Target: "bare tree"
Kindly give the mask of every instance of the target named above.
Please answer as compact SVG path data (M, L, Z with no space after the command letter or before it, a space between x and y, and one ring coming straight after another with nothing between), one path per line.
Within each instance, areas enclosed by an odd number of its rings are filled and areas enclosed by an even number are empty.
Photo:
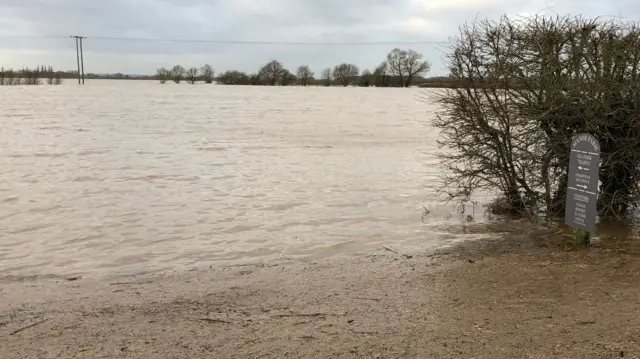
M194 84L198 81L199 77L199 72L198 68L194 67L192 67L186 71L186 76L187 80L190 84Z
M169 70L163 67L158 69L157 68L156 77L160 82L162 84L166 83L168 80L172 78L172 72Z
M171 72L172 76L172 80L176 83L180 83L184 77L186 72L185 68L180 65L176 65L172 68Z
M14 70L13 69L9 69L4 72L5 79L4 83L6 84L4 85L16 85L20 83L19 78L16 78L16 74Z
M313 78L314 74L310 69L308 65L302 65L297 68L296 76L301 86L307 86L310 80Z
M41 79L43 76L47 77L47 67L43 66L38 66L35 68L24 68L20 71L16 71L9 69L0 68L0 85L41 85L42 83Z
M61 85L63 81L61 72L56 72L54 76L54 85Z
M423 55L413 50L402 50L398 48L394 48L388 53L386 62L389 74L397 78L399 86L409 87L413 78L416 76L421 75L430 70L431 65L423 59Z
M61 73L56 71L55 71L53 67L49 65L50 66L42 66L41 68L42 74L47 80L47 84L50 85L60 85L62 82Z
M399 86L404 86L404 76L405 72L404 68L405 56L405 52L398 48L394 48L388 53L386 61L387 66L387 70L390 75L396 77Z
M214 71L211 65L207 64L202 67L201 71L203 78L204 82L208 84L213 83L214 77Z
M47 69L46 74L47 80L47 84L52 85L54 85L55 84L54 71L52 66L48 66Z
M325 68L322 72L321 77L323 82L323 86L331 86L333 78L332 77L332 72L330 68Z
M333 76L341 85L345 87L349 85L353 79L353 78L358 76L359 70L357 66L353 64L342 63L342 64L335 66L333 70Z
M21 71L20 72L20 78L21 78L24 85L39 85L41 84L40 75L40 67L38 66L37 68L33 69L25 68Z
M259 74L263 82L269 85L274 86L279 83L286 70L285 70L283 66L280 62L276 60L272 60L266 64L260 69Z
M405 78L404 87L409 87L413 79L417 76L421 76L430 71L432 65L427 61L423 59L423 55L413 50L409 49L410 50L405 51L404 62L404 66L403 64L406 80Z

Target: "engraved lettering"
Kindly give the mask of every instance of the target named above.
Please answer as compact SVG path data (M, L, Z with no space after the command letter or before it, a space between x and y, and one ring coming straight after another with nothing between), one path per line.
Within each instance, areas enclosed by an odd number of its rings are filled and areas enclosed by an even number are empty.
M589 202L589 197L587 196L576 193L575 192L573 197L575 200L587 203Z

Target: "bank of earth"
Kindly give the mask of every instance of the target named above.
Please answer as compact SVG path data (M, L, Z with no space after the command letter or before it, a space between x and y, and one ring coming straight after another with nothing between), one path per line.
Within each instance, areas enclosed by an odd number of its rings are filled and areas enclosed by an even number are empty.
M0 291L0 358L376 358L640 358L640 247L631 240L604 239L590 250L576 251L565 247L566 238L559 233L538 234L535 241L516 234L495 240L465 243L447 251L420 255L385 250L365 256L335 258L323 261L234 267L96 280L81 278L37 279L4 278Z

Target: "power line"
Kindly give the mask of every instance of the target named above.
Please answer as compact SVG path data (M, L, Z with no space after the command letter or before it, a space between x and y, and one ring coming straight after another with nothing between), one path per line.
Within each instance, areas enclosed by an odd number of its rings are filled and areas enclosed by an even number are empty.
M445 44L445 41L380 41L366 42L362 41L344 42L324 42L302 41L268 41L246 40L234 40L180 39L158 38L115 37L99 36L85 36L84 38L92 40L115 41L148 42L183 43L199 43L253 45L318 45L322 46L339 45L401 45L434 44ZM0 36L3 39L59 39L68 38L67 36Z
M439 41L380 41L366 42L362 41L344 42L324 42L302 41L267 41L245 40L216 40L194 39L178 39L156 38L113 37L112 37L97 36L88 38L95 40L120 41L160 42L172 42L195 43L237 44L275 45L389 45L412 44L441 44L447 42Z
M68 39L68 36L35 36L15 35L0 35L0 39Z

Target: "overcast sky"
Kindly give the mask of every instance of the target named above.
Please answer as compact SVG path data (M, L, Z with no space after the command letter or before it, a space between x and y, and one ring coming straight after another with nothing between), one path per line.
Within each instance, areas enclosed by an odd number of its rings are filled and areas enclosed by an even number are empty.
M158 67L179 64L188 67L210 63L218 73L231 68L254 73L264 63L276 58L293 71L298 64L309 64L318 74L323 68L343 62L355 63L362 69L375 67L394 45L277 45L149 42L96 39L91 37L153 38L158 39L319 42L369 42L446 41L457 34L457 27L476 18L496 18L502 15L527 15L539 12L591 16L622 16L635 21L640 20L640 2L631 0L390 0L51 0L0 0L0 65L9 68L47 64L59 69L73 69L75 65L75 42L71 39L40 38L73 35L85 35L85 70L94 73L116 72L142 74L153 74ZM402 48L412 48L422 53L433 65L430 76L447 74L442 58L446 44L398 44Z

